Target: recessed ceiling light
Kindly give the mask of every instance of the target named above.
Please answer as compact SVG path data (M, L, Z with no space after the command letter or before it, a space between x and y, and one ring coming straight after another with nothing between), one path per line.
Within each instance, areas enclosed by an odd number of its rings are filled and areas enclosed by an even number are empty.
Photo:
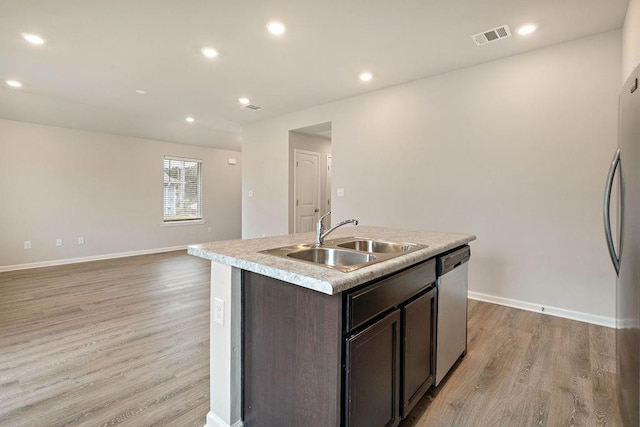
M216 50L210 47L203 47L201 50L202 54L207 57L210 58L214 58L218 56L219 54Z
M17 88L22 87L22 83L18 81L12 80L6 80L6 84L11 87Z
M196 120L192 117L186 117L186 119L185 120L190 123L192 123Z
M528 25L524 25L519 28L518 27L517 33L520 35L528 35L534 32L537 28L537 26L533 24L526 24Z
M241 103L241 104L246 105L250 103L250 101L249 99L245 97L242 97L237 100Z
M286 29L286 27L280 22L276 21L272 21L267 24L267 28L269 32L275 35L280 35L284 33Z
M145 90L137 89L135 91L137 94L144 95L147 93Z
M26 33L22 33L22 37L28 42L36 45L40 45L45 43L45 40L41 37L37 35L33 34Z
M373 77L372 73L368 72L363 72L359 74L359 79L364 82L366 82L370 81Z

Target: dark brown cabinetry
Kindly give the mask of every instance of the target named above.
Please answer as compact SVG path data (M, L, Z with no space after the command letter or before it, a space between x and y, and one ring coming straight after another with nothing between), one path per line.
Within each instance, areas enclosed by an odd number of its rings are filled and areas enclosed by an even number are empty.
M342 352L342 295L327 295L257 274L244 271L242 281L242 366L242 409L243 427L259 426L270 427L276 426L339 427L341 422Z
M242 304L243 332L243 391L242 395L243 421L245 426L303 425L307 427L357 427L396 426L433 382L435 371L434 367L436 292L435 283L435 260L430 260L361 286L344 294L327 295L247 271L243 271Z
M395 310L384 318L361 332L346 340L345 403L345 425L350 427L393 426L399 423L400 369L400 315L399 310Z
M435 354L437 290L434 283L436 278L434 261L428 261L346 294L345 351L346 358L345 381L345 427L383 427L394 426L409 413L426 390L435 382Z
M435 287L402 308L402 323L403 339L402 344L403 364L402 377L403 381L401 413L402 417L406 417L430 386L434 384L435 378L435 355L437 307L437 290Z

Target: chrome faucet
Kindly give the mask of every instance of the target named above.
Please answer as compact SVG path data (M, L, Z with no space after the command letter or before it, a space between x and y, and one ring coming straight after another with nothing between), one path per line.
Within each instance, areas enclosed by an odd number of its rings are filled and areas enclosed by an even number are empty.
M322 245L326 236L333 231L338 228L344 225L351 223L354 225L358 225L358 220L354 219L345 220L337 224L329 229L325 232L324 230L324 226L323 222L324 218L331 214L331 210L323 216L321 216L316 225L316 240L315 245L318 246Z

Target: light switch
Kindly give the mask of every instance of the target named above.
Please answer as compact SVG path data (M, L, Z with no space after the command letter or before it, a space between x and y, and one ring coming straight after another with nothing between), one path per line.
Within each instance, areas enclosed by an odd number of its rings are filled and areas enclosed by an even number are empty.
M254 195L254 191L253 190L249 190L248 192L248 196L251 197L255 196Z
M214 298L214 322L218 323L221 325L225 324L224 323L224 301L218 298Z

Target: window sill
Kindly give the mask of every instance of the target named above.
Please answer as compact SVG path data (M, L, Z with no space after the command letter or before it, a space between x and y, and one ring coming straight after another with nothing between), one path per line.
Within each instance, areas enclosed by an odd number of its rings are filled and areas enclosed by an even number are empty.
M190 220L170 221L162 222L160 227L169 227L182 226L197 225L201 225L206 224L206 222L203 218L198 220Z

